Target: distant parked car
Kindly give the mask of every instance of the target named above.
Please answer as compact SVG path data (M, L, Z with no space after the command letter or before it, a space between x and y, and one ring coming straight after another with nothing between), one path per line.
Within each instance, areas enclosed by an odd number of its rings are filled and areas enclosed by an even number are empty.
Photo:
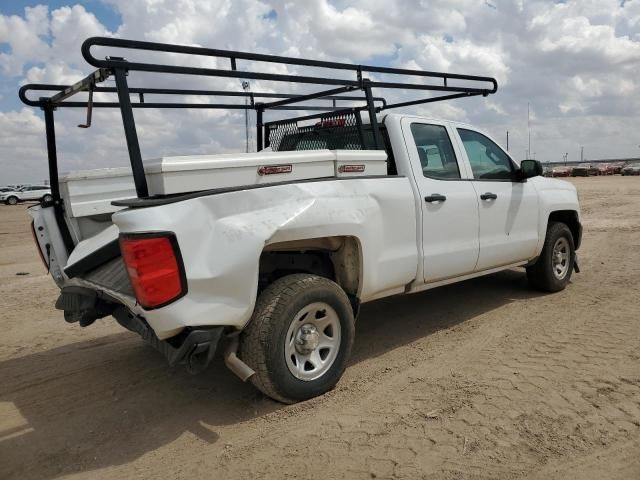
M614 168L613 164L605 163L601 164L599 164L595 167L597 168L600 175L613 175L614 173Z
M596 176L600 174L598 167L589 163L582 163L573 168L572 175L573 177L582 176L586 177L591 176Z
M33 185L21 188L20 190L13 190L2 192L0 192L0 201L4 202L8 205L14 205L20 202L34 200L46 202L52 200L50 187L45 185Z
M621 174L622 170L625 166L625 162L618 162L611 164L613 169L613 174Z
M572 167L566 166L558 166L552 168L551 176L554 177L567 177L571 176L572 172Z
M640 163L633 163L635 164L630 164L621 169L621 173L623 176L627 175L640 175Z

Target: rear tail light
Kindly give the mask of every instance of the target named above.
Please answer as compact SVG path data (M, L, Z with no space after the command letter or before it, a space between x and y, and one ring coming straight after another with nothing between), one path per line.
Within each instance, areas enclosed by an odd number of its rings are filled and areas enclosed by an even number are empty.
M161 307L178 299L187 293L187 286L181 256L175 235L171 233L154 233L152 234L144 234L120 235L120 245L123 259L138 302L144 309L152 309Z

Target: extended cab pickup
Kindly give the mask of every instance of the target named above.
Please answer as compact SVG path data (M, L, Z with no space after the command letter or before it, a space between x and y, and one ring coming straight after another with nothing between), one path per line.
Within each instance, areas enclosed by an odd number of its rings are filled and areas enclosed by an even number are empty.
M534 160L516 161L487 134L471 126L457 122L382 112L362 121L359 110L301 127L276 123L265 129L269 146L255 153L167 157L145 162L143 176L149 189L147 196L135 195L141 177L121 169L89 171L62 178L59 209L51 202L32 208L35 236L48 268L62 292L56 306L65 311L65 319L85 325L112 314L120 324L144 337L173 363L182 363L195 372L206 367L221 342L226 364L239 376L278 401L293 402L324 393L335 385L345 369L354 338L354 324L360 304L391 295L413 293L506 269L524 267L532 287L553 292L566 287L576 266L582 231L576 189L570 183L541 176L542 166ZM362 143L354 146L354 131Z

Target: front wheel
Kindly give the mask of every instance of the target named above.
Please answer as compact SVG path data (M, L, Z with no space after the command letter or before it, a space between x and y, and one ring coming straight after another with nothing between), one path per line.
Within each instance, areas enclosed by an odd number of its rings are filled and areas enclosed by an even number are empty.
M42 203L46 203L51 202L53 198L52 195L48 194L45 194L42 198Z
M342 376L353 344L355 327L353 310L346 294L339 285L329 279L309 274L293 274L280 278L266 288L259 297L251 320L241 337L239 357L256 372L251 378L253 385L269 397L284 403L292 403L318 396L332 389Z
M551 222L548 227L544 245L541 254L536 263L531 266L527 267L527 276L530 285L539 290L550 292L556 292L564 289L569 282L574 268L575 256L575 250L573 236L570 230L566 224L558 222Z

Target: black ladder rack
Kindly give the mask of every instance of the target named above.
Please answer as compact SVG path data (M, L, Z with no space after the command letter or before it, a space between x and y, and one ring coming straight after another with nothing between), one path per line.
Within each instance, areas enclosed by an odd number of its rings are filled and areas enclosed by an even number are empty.
M267 143L272 132L303 120L320 119L321 123L352 115L358 131L354 131L364 148L364 137L359 112L366 111L369 117L371 140L366 142L379 149L384 148L375 114L388 109L478 95L484 96L497 92L497 83L494 78L488 77L362 65L196 47L101 37L92 37L83 42L81 52L86 61L97 70L72 86L41 84L29 84L20 88L19 97L26 105L43 108L45 116L50 181L54 205L61 209L53 111L58 108L87 108L87 125L91 124L91 108L117 108L121 110L126 140L138 198L149 197L133 112L134 108L174 108L255 110L257 150L264 148L265 128ZM310 94L268 93L189 89L128 87L127 75L135 71L162 74L172 74L208 77L246 79L298 84L319 85L325 88ZM222 59L229 60L229 69L128 61L121 57L109 56L99 60L91 52L92 47L105 47L137 51L155 52ZM153 95L210 96L249 99L247 103L146 102ZM373 96L373 89L440 92L436 96L389 104L381 97ZM327 76L269 73L257 71L255 62L325 69ZM264 114L269 110L319 111L319 113L264 123ZM79 92L117 93L118 101L101 102L68 100ZM33 100L27 97L30 91L55 93ZM115 87L102 87L97 85L110 77L115 77ZM391 76L399 81L386 81L368 78L365 75ZM238 61L246 61L251 69L237 70ZM303 105L311 99L330 103L322 105ZM362 106L346 106L337 102L363 102ZM351 78L336 76L347 71ZM137 95L139 100L132 102L130 95ZM412 81L406 81L406 77L414 77Z

